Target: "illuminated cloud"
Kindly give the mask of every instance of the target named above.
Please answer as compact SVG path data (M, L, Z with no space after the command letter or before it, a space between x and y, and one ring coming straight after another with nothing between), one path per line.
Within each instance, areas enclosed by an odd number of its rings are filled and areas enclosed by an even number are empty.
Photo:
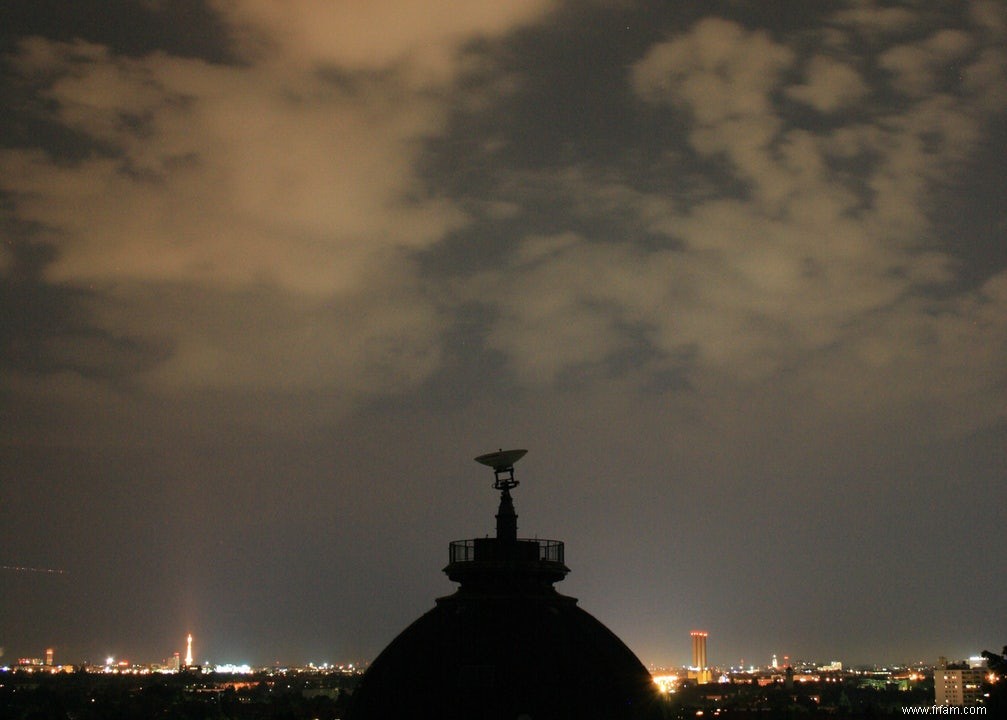
M938 248L931 242L930 209L936 189L980 146L988 92L995 92L1003 53L979 30L938 30L913 43L896 44L879 55L917 99L891 108L869 100L885 92L885 77L869 79L854 69L865 61L853 51L842 57L811 56L730 21L710 18L650 48L631 69L629 81L640 100L688 122L686 139L699 164L672 150L657 162L694 179L695 197L664 196L635 188L633 179L573 171L555 173L543 183L578 201L585 218L630 212L652 236L639 243L632 232L618 239L569 234L526 238L506 272L514 292L494 302L499 316L488 345L510 357L522 378L544 384L609 375L625 357L646 348L647 368L684 373L712 409L732 385L770 382L802 389L822 407L872 413L885 406L893 413L918 411L920 396L962 422L955 431L1003 414L989 399L1004 376L996 356L1007 339L1007 314L998 279L948 300L927 299L935 289L949 287L956 279L955 247ZM789 115L781 96L842 118L820 128L805 124L800 114ZM944 93L932 93L935 67L959 62L961 71ZM841 12L832 29L853 33L865 17ZM883 34L899 30L894 22L873 26ZM655 247L653 235L666 237L666 248ZM999 348L976 354L974 347Z
M272 2L216 2L244 61L230 66L158 52L131 58L94 43L25 39L12 61L23 79L39 85L56 121L92 147L78 159L66 160L39 149L4 149L2 190L9 193L16 220L40 228L33 240L56 249L45 280L91 288L90 317L104 330L168 349L142 378L170 386L309 386L335 382L347 394L385 391L420 381L436 367L443 322L417 276L412 256L466 223L466 214L455 202L426 189L416 171L424 141L445 131L444 92L463 61L460 50L472 39L501 33L542 15L545 3L447 3L418 12L410 2L277 4Z
M237 45L251 57L266 57L307 66L331 66L342 69L376 72L392 69L417 84L444 83L459 71L458 54L465 44L479 38L503 34L520 25L541 19L553 4L550 0L521 0L504 4L478 0L460 3L449 0L439 0L418 5L408 0L381 0L365 3L348 1L302 0L280 4L267 0L214 0L214 4L228 20Z
M794 99L808 104L820 112L830 113L861 100L867 89L866 84L857 72L848 65L824 56L814 56L808 64L805 83L787 88L787 94Z
M633 88L644 98L653 102L671 102L688 109L700 126L717 126L730 120L770 115L772 111L769 94L778 81L780 72L793 63L793 51L773 41L766 32L747 31L737 23L717 18L701 20L688 34L654 45L632 69Z
M365 86L362 98L315 79L215 66L200 61L158 57L135 60L111 58L104 48L77 45L47 48L67 62L48 90L63 123L94 141L115 148L115 154L95 154L76 163L58 163L40 151L10 151L4 161L14 174L4 184L19 195L19 217L51 229L45 239L58 245L61 251L50 271L53 280L116 281L191 281L227 286L261 282L304 293L323 294L352 289L367 262L397 249L426 246L464 218L445 200L421 197L412 167L419 137L438 128L437 111L421 101L404 105L393 89Z
M852 7L837 11L834 18L839 24L873 40L881 37L905 34L914 30L921 20L911 9L898 7L883 7L872 0L863 0L851 3Z
M938 89L943 75L949 67L954 71L972 47L971 37L961 31L946 30L937 32L925 41L920 43L899 45L885 51L879 58L879 65L892 75L892 84L897 91L913 96L925 96Z

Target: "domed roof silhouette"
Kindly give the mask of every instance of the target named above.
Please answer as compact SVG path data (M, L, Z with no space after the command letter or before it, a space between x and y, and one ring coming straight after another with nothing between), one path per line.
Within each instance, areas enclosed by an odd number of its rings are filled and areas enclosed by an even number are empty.
M501 491L496 537L450 542L446 575L460 585L454 594L436 599L436 606L405 629L372 663L350 701L347 720L389 720L395 718L443 718L453 720L639 720L663 717L659 695L648 671L628 647L599 621L576 605L578 600L561 594L552 586L567 574L562 541L517 538L517 518L510 492L518 483L513 476L513 464L525 451L500 451L476 459L494 468L496 489Z

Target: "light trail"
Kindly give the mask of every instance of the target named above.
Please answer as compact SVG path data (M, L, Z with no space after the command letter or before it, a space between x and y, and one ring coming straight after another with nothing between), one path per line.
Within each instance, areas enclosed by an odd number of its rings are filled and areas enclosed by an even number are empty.
M56 575L68 574L64 569L45 568L40 568L16 565L0 565L0 570L25 573L32 573Z

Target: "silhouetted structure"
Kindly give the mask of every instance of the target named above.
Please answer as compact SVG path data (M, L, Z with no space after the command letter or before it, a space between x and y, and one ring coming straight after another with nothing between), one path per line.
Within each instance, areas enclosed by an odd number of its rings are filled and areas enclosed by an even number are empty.
M594 617L576 606L576 599L559 594L553 586L569 572L564 562L564 543L555 540L517 539L517 519L510 492L518 483L513 476L513 465L525 451L506 451L476 458L495 469L495 488L501 491L496 537L450 542L450 560L444 572L460 586L453 595L436 599L436 606L403 631L372 663L349 704L349 720L427 717L433 718L498 720L575 718L579 720L624 720L662 717L661 701L650 674L628 647Z

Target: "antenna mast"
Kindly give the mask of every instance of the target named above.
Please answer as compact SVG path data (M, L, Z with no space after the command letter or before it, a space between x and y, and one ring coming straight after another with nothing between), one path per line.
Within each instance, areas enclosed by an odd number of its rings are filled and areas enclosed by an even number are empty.
M497 515L497 540L517 541L517 517L509 491L520 483L514 477L514 464L528 452L523 449L519 449L485 454L474 459L478 462L493 468L495 477L493 488L501 491L500 503Z

